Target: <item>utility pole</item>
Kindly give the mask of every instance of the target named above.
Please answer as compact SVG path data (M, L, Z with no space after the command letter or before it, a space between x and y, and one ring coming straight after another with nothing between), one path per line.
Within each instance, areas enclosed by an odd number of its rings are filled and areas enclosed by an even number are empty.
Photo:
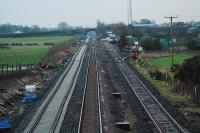
M177 25L176 28L176 44L178 48L177 54L179 55L180 51L180 43L179 30L179 25Z
M130 13L129 4L129 0L127 0L127 21L128 21L127 25L129 25L130 21Z
M172 62L172 68L173 70L174 60L173 45L173 19L178 18L178 14L175 18L174 16L164 17L170 19L171 32L170 37L171 35L170 39L171 37L171 48Z
M128 21L128 25L132 25L132 21L133 19L132 16L133 18L132 14L133 16L132 9L132 0L127 0L127 13Z
M132 14L133 16L132 9L132 0L127 0L127 6L128 14L127 12L128 16L128 33L130 37L131 35L131 40L132 41L128 42L129 50L131 49L131 44L129 43L133 43L132 32L133 20L133 18Z
M132 0L130 0L130 20L131 22L130 23L132 27L133 16L131 15L133 15L132 10Z

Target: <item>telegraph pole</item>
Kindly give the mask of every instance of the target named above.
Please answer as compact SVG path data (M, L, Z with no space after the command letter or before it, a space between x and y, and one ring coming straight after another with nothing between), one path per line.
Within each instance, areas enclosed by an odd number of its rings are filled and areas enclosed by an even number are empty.
M132 0L130 0L130 19L131 23L130 23L132 27L133 16L131 15L133 15L132 10Z
M174 60L173 45L173 19L178 18L178 16L174 17L175 16L171 16L167 17L164 17L170 19L171 33L170 37L171 35L170 39L171 37L171 48L172 62L172 68L173 70Z
M127 22L128 26L130 22L130 15L129 4L129 0L127 0L127 18L128 24Z
M132 14L133 16L132 9L132 0L127 0L127 11L128 21L128 25L131 25L132 23L133 18Z
M132 44L129 44L133 42L132 33L133 20L133 16L131 15L133 15L132 10L132 0L127 0L127 6L128 14L127 12L128 16L128 33L130 37L131 35L131 42L128 43L129 49L130 50L131 49L130 45Z

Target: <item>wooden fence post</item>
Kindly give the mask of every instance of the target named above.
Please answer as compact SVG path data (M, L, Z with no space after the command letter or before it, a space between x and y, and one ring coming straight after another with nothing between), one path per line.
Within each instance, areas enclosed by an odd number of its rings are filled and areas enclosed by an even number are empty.
M7 65L7 71L6 69L7 74L8 72L9 67L8 69L8 63Z
M3 74L4 70L4 65L2 63L1 67L2 69L1 74Z
M19 63L19 71L21 71L21 63Z
M16 64L15 69L17 72L17 68L18 66L16 62Z
M194 96L195 104L197 104L197 88L195 84L194 91Z
M177 90L178 96L181 92L180 91L179 79L177 82L178 86L177 85ZM174 83L176 82L175 80Z
M13 71L13 62L12 64L12 73Z

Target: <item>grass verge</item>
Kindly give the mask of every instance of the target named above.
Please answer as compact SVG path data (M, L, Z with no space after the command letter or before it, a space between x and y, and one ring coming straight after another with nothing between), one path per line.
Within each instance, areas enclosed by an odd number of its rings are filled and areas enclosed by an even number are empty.
M164 97L173 104L176 105L180 105L180 110L183 110L185 112L196 113L200 113L200 107L197 107L193 104L192 103L186 96L182 96L174 94L171 92L169 87L164 83L158 80L156 80L152 78L151 78L146 69L143 68L136 64L134 64L133 67L137 69L149 82L153 84L162 96Z

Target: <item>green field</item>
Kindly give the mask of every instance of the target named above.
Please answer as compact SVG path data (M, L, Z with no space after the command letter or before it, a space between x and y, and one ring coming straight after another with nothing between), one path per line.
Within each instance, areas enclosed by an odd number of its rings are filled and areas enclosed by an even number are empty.
M168 56L164 57L154 58L147 61L148 64L154 66L161 68L169 68L171 65L172 61L172 57L171 56ZM193 55L175 55L174 58L174 64L182 64L184 61L185 60L193 57Z
M40 44L47 43L57 43L65 41L76 37L77 36L61 36L57 35L55 36L45 36L33 37L29 37L13 38L0 38L0 43L36 43Z
M49 47L45 46L25 46L21 47L13 47L9 50L0 50L0 64L8 64L6 63L10 64L15 63L30 64L28 63L33 64L38 63L41 59L43 57L47 54Z
M31 63L32 64L38 63L47 53L50 47L46 46L41 46L11 46L11 49L4 50L0 49L0 64L10 64L14 63L29 64ZM46 36L32 37L14 38L0 38L0 43L36 43L40 44L47 43L57 43L69 40L76 37L77 36L60 36L56 35L58 36Z

